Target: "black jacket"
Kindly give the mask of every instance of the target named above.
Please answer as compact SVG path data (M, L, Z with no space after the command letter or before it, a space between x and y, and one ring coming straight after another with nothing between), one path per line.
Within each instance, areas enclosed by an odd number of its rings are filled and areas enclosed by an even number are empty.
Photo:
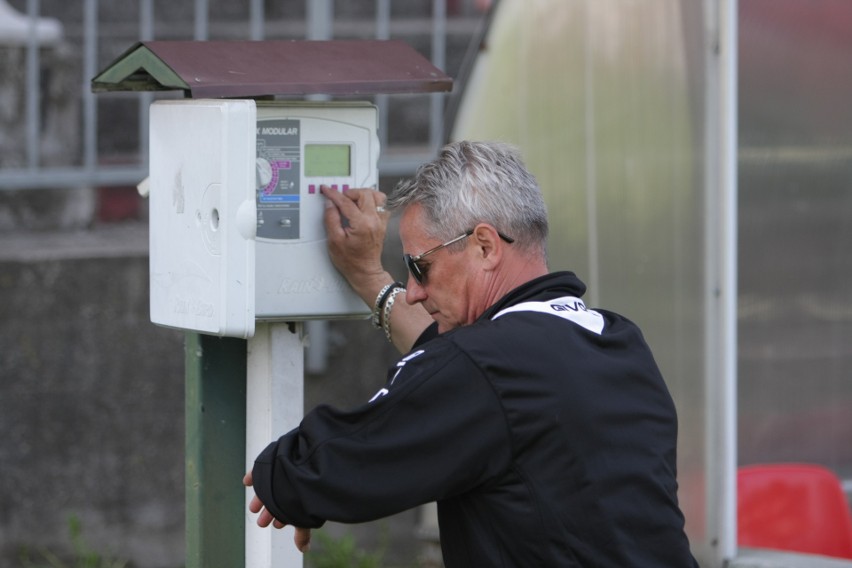
M472 324L438 336L432 325L411 352L391 369L387 384L367 405L345 412L322 405L306 415L299 428L281 437L258 457L253 472L256 493L276 518L299 527L318 527L325 521L364 522L437 500L444 562L448 568L511 567L694 567L677 501L676 464L677 421L673 402L639 329L630 321L611 312L587 310L580 299L586 288L572 273L556 273L529 282L504 297Z

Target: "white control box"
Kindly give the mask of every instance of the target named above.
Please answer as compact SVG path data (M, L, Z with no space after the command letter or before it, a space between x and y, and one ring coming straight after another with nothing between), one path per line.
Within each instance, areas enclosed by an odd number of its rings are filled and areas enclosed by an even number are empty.
M329 260L323 218L324 205L320 184L345 192L349 187L376 187L379 151L376 108L370 104L267 102L216 100L159 100L150 107L150 269L152 321L160 325L216 335L248 338L254 334L255 320L294 320L368 317L371 309L354 293Z

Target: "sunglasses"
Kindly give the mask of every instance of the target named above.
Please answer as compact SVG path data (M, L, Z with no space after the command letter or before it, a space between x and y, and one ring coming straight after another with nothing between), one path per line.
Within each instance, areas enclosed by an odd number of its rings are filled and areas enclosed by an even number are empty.
M439 250L462 240L472 235L475 230L472 229L467 231L463 234L437 246L424 252L414 256L407 254L402 255L409 272L418 284L423 285L425 281L428 267L417 264L422 258ZM514 239L498 232L499 237L510 244L514 242Z

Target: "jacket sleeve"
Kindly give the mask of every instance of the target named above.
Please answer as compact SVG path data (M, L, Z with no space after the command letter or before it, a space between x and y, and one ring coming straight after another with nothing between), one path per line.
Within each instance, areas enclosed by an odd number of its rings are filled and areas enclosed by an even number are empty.
M400 361L387 384L371 402L351 411L342 411L326 406L317 407L305 417L300 426L266 448L256 460L253 472L255 491L270 513L283 522L307 528L320 526L325 520L353 523L369 521L402 511L417 505L453 496L485 483L507 467L511 453L507 424L498 398L479 368L450 342L439 338L423 346Z

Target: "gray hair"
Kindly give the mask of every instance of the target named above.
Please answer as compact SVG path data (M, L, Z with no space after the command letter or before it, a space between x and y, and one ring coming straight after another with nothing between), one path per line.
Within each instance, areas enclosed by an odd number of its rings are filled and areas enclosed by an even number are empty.
M546 207L536 179L526 168L517 149L505 143L460 141L446 145L435 160L421 165L413 178L399 183L389 197L386 205L390 209L403 209L414 204L421 205L426 217L430 236L439 240L446 240L462 234L482 222L492 225L499 232L514 239L517 246L545 257L548 226Z

